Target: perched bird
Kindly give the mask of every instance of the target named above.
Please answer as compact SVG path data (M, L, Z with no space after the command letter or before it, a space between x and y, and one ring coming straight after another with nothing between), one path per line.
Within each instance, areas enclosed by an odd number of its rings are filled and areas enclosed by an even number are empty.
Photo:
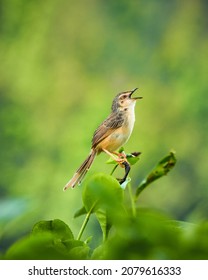
M114 99L112 105L110 114L104 122L98 127L94 133L92 140L91 152L67 184L65 185L64 190L68 189L70 187L74 188L78 184L80 184L87 172L91 166L96 156L102 152L104 152L111 156L118 164L122 165L126 160L125 156L118 153L115 151L127 142L132 132L135 120L135 115L134 111L135 105L137 100L143 97L132 97L132 95L137 89L136 87L135 89L119 93Z

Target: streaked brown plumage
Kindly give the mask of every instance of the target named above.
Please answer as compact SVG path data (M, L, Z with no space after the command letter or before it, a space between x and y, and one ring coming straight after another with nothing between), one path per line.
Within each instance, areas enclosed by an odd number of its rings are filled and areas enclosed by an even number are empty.
M108 154L115 160L119 163L123 163L126 159L118 157L115 157L115 155L120 156L116 151L120 147L127 142L130 136L133 129L135 119L134 110L136 100L143 97L138 97L132 98L132 93L138 89L136 88L132 90L120 93L114 98L111 109L111 112L107 119L97 128L93 135L92 142L91 150L89 155L76 172L68 183L65 185L64 190L70 187L74 188L77 184L81 182L94 161L95 156L101 152L104 152Z

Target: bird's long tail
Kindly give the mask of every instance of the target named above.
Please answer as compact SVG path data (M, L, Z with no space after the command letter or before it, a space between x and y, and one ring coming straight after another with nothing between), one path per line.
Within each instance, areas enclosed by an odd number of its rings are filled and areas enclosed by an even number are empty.
M93 162L97 152L93 149L92 149L89 155L82 164L70 180L65 186L64 189L64 191L71 187L72 188L74 188L78 183L80 184L87 172L91 166Z

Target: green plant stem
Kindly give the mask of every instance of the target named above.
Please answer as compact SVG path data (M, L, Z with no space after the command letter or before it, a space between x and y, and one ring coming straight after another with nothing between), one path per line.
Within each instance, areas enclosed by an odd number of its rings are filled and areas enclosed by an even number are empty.
M137 187L136 193L134 197L134 202L136 202L140 194L147 186L149 182L146 181L148 180L143 180L145 181L142 181L138 188Z
M132 188L130 183L128 183L129 196L131 201L132 211L133 217L136 217L136 213L135 200L132 192Z
M95 202L89 211L86 215L86 216L80 229L79 233L77 237L77 240L80 240L87 225L91 214L92 214L92 212L97 202Z
M114 172L118 166L119 165L115 165L113 169L110 174L112 176Z

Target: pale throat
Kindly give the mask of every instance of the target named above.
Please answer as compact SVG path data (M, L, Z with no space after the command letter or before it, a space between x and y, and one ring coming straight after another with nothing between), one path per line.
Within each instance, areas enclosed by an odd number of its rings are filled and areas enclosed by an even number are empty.
M126 117L126 125L129 126L130 133L132 132L135 120L135 103L137 102L134 102L127 107L126 108L127 110L125 111Z
M124 108L125 118L123 129L124 129L124 134L123 138L124 143L128 140L133 130L134 125L135 121L135 104L136 102L133 103L128 106L129 107ZM125 110L126 109L128 110Z

